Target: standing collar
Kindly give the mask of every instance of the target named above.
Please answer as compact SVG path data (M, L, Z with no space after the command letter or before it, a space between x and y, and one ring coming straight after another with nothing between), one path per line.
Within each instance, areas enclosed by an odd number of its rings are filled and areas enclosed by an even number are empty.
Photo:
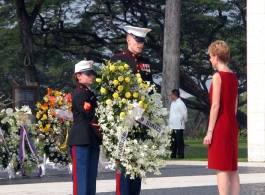
M84 88L90 90L89 87L82 83L77 83L77 86L80 88Z
M125 51L130 57L137 58L141 55L140 54L136 54L132 53L129 49L126 49Z

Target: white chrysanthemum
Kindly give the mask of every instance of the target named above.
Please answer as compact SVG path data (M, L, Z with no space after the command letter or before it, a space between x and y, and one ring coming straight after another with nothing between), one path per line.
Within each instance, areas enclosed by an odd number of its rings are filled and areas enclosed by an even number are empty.
M6 111L7 116L12 116L13 114L13 109L11 108L7 108Z
M2 119L1 122L3 124L7 123L7 122L9 119L10 118L6 117Z

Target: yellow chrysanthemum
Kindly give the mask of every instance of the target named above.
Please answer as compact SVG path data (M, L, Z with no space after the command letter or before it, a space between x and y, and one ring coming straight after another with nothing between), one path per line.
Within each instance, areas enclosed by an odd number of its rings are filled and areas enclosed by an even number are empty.
M55 96L60 96L61 94L61 92L56 90L55 92Z
M143 88L146 90L148 89L148 85L146 84L145 83Z
M143 80L141 79L143 78L138 78L137 82L140 84L140 82L141 84Z
M140 87L146 90L148 89L148 85L143 83L142 84L141 82Z
M114 80L113 83L115 86L119 84L119 81L118 80Z
M121 101L123 102L121 103L126 103L128 101L124 98L123 97Z
M124 71L124 67L123 66L119 66L119 71L122 71L120 72Z
M141 98L141 101L143 101L145 100L145 96L141 96L140 100Z
M111 72L115 71L116 67L115 69L115 66L111 65L113 66L110 66L110 71L113 71Z
M36 105L37 108L38 106L38 108L42 105L38 102Z
M50 129L50 124L46 124L44 130L43 128L43 132L45 132L45 133L49 131Z
M130 92L126 92L125 95L126 98L130 98L131 97L131 93Z
M139 96L138 92L134 92L133 95L134 98L138 98L138 94Z
M37 120L38 119L39 119L41 115L38 113L36 115Z
M103 82L102 81L102 79L100 78L96 78L96 82L99 83Z
M127 64L125 64L124 67L126 70L129 69L129 65Z
M144 105L144 102L143 101L139 101L139 105L142 109Z
M126 83L130 83L130 77L126 77L125 80Z
M121 91L125 88L121 85L119 85L118 88L119 91Z
M107 99L106 102L107 105L111 105L112 103L113 102L109 99Z
M63 103L62 100L59 100L58 103L60 105L64 104Z
M117 93L113 93L113 98L117 99L119 96L119 94Z
M119 76L118 79L118 81L122 82L124 80L123 76Z
M121 112L120 115L121 118L125 118L126 115L125 112Z
M143 108L146 109L148 108L148 104L144 104Z
M44 127L42 126L44 125L40 124L37 126L41 129Z
M45 114L43 114L41 120L46 120L47 119L47 115Z
M140 73L136 73L138 74L135 74L137 78L141 78L141 77Z
M101 88L100 91L103 95L104 94L106 93L106 89L105 88Z
M43 98L45 102L48 102L49 100L47 96L43 96L45 97Z

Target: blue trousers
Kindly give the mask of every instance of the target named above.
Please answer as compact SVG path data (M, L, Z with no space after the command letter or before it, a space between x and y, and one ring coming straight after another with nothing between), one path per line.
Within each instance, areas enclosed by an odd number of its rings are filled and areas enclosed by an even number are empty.
M130 179L130 175L126 175L125 177L125 172L123 169L121 172L117 171L116 178L116 195L139 195L141 190L141 178L136 177L135 179Z
M96 193L96 182L98 165L100 149L98 145L82 145L78 146L69 146L69 149L70 155L72 159L72 169L73 189L73 195L95 195Z

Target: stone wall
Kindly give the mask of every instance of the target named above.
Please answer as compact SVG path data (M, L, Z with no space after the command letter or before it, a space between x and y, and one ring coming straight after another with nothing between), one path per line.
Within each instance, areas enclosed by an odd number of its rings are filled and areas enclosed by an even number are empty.
M247 0L247 96L248 100L247 104L248 130L248 161L253 162L265 162L265 0Z

